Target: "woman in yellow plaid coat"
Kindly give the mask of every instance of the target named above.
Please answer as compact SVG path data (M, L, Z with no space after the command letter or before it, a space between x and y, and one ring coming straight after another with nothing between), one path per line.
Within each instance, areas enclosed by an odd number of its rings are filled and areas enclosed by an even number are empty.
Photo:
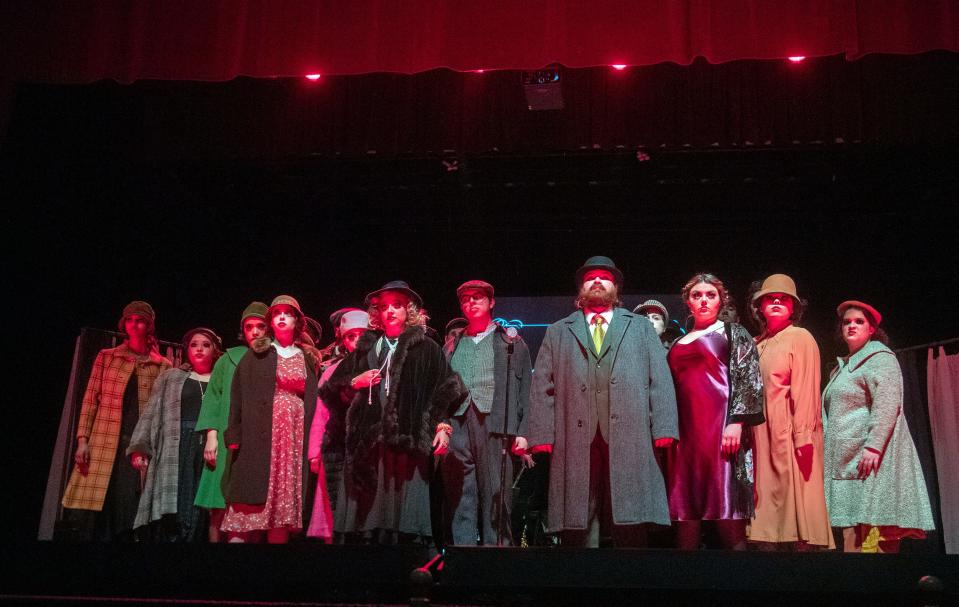
M118 324L127 337L119 347L101 350L96 358L83 400L78 424L75 466L61 502L65 508L92 513L68 512L66 516L88 527L92 517L93 528L85 531L93 533L93 539L108 540L131 533L139 496L139 473L132 467L123 454L140 414L146 406L154 381L162 371L171 367L171 363L156 351L154 332L155 313L147 302L135 301L127 305Z

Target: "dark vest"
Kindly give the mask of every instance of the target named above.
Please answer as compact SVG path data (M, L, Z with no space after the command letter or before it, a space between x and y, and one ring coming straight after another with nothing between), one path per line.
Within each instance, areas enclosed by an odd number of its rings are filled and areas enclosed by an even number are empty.
M610 398L609 389L613 352L613 348L604 348L605 354L602 358L598 359L588 328L587 334L590 338L589 349L587 390L589 406L589 428L598 428L604 440L608 441L609 430ZM607 340L610 339L607 326Z

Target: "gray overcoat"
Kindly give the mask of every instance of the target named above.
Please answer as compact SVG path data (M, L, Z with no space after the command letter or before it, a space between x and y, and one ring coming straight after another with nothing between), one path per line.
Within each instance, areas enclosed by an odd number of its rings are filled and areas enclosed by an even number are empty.
M609 435L610 480L613 522L619 525L653 522L665 525L670 523L664 479L654 457L653 439L679 436L675 392L663 347L648 320L625 309L616 308L599 357L612 357L609 385L610 402ZM550 476L548 530L552 532L586 529L588 516L590 447L597 428L590 428L587 391L588 367L599 360L592 347L590 334L582 311L578 311L549 326L535 364L531 397L530 445L552 445Z

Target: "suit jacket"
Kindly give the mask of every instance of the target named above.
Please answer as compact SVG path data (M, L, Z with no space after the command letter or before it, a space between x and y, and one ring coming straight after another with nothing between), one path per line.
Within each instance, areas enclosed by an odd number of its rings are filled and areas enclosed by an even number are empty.
M552 445L550 476L548 528L550 532L586 528L588 515L590 446L597 430L589 424L589 400L587 389L590 365L596 365L602 357L611 357L612 364L609 377L609 469L613 519L616 524L635 524L647 522L670 524L664 479L654 457L653 439L668 437L679 438L675 393L664 350L652 326L646 319L621 308L616 308L601 350L597 355L582 311L576 311L548 328L536 361L531 397L530 445Z

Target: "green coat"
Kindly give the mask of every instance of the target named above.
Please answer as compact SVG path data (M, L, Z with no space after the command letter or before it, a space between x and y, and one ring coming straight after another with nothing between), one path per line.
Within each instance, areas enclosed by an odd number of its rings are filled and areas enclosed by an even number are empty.
M832 527L847 527L863 524L927 530L935 529L921 466L902 410L903 384L899 363L891 350L880 342L872 340L845 362L841 357L823 393L825 437L825 493ZM879 470L864 481L857 478L857 467L864 446L881 452Z
M197 432L205 432L212 429L217 431L219 444L217 454L217 463L214 469L204 466L195 500L195 506L210 509L218 509L225 508L225 500L221 484L224 475L230 464L230 459L223 437L229 418L231 388L234 374L240 360L250 348L244 346L237 346L227 350L214 366L203 400L196 427Z

